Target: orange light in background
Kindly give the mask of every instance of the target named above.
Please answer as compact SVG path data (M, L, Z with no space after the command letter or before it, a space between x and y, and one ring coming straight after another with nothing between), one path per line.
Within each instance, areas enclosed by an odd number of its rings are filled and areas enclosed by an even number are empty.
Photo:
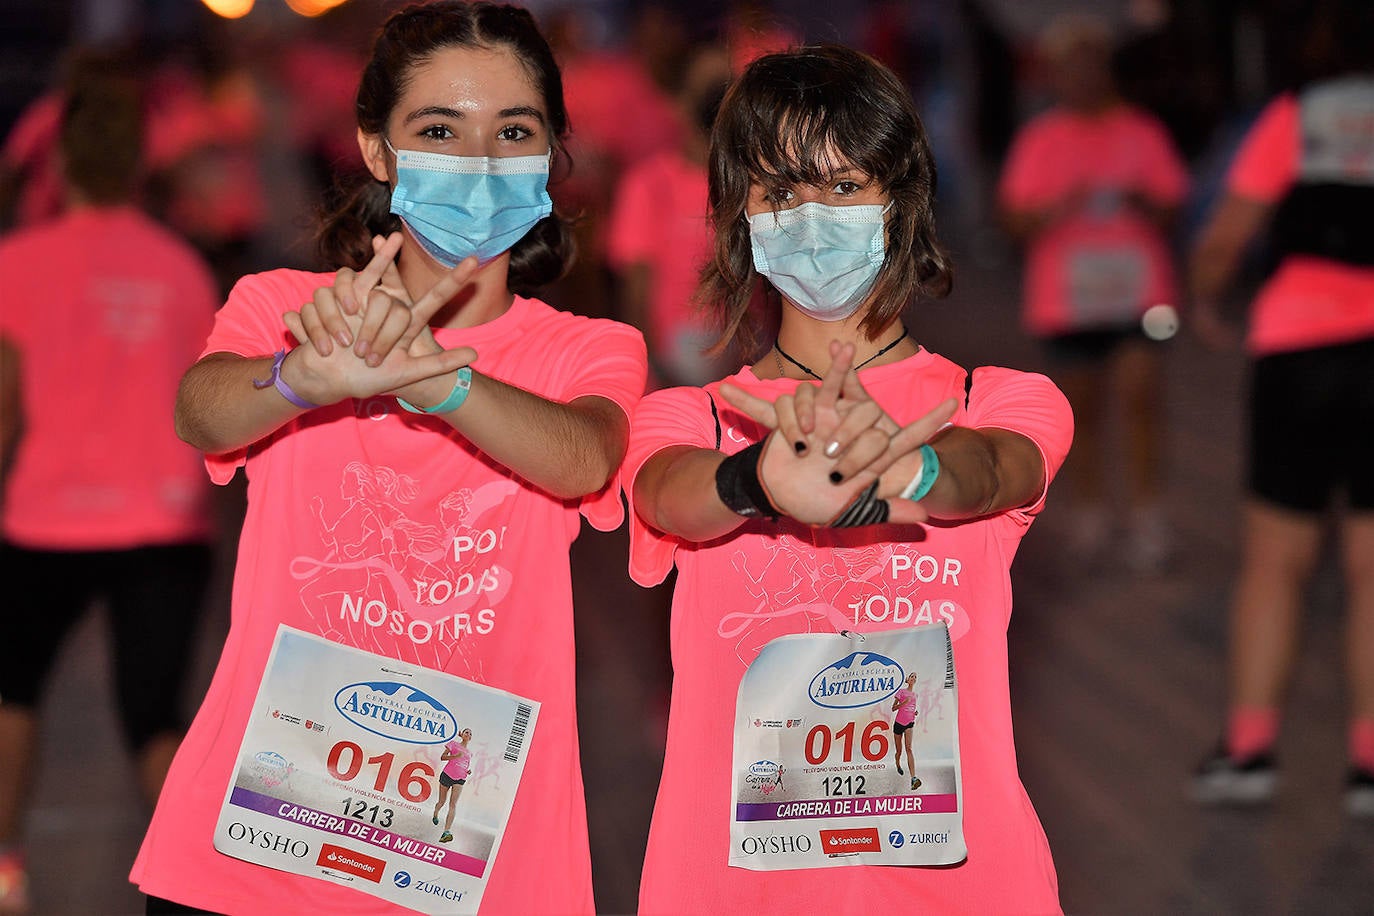
M202 0L203 4L212 12L223 18L230 19L235 19L243 17L253 8L255 0Z
M287 6L294 12L302 16L313 18L319 16L340 5L347 0L286 0Z

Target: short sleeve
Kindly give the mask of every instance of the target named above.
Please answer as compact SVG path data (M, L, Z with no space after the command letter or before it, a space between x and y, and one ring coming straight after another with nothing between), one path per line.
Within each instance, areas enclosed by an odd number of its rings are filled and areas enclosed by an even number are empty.
M1004 429L1024 435L1036 445L1041 454L1045 470L1045 489L1031 504L1006 514L1022 526L1027 525L1042 508L1050 483L1063 463L1071 445L1073 433L1073 415L1067 399L1054 383L1044 375L996 367L983 367L974 370L967 414L962 423L971 427Z
M607 239L607 256L611 265L619 269L650 259L656 247L653 225L654 179L643 165L629 171L621 181L614 199Z
M620 407L627 419L631 418L646 385L647 367L646 345L639 331L623 323L601 319L582 319L588 323L581 333L580 346L565 338L559 341L559 354L556 358L564 363L557 377L565 380L555 398L565 403L589 396L606 398ZM583 498L579 507L582 514L597 529L607 531L616 529L625 518L618 470L602 489Z
M697 388L671 388L653 392L640 401L633 414L629 446L621 474L630 508L629 519L630 546L629 555L629 573L634 582L649 588L664 581L674 564L674 555L682 539L661 532L646 523L636 510L633 495L635 479L648 459L665 448L681 445L712 449L716 447L710 397L704 390Z
M1189 182L1187 167L1164 126L1151 116L1144 123L1142 150L1146 159L1143 177L1147 191L1154 200L1173 206L1183 201L1188 192Z
M283 312L299 307L304 301L297 302L300 273L275 271L243 277L233 287L225 304L216 314L214 323L201 356L222 352L249 358L254 358L272 354L279 349L293 347L295 342L287 330L282 317ZM206 454L205 461L211 479L217 484L226 484L246 461L247 447L222 454Z
M1047 125L1043 118L1031 121L1016 135L1008 153L998 187L998 202L1004 209L1020 210L1042 206L1054 199L1048 190L1052 183L1045 180L1047 171L1046 154L1050 148Z
M1262 111L1244 138L1227 174L1226 189L1236 195L1267 203L1276 202L1285 195L1295 181L1299 163L1300 143L1299 107L1296 97L1290 93L1278 97Z

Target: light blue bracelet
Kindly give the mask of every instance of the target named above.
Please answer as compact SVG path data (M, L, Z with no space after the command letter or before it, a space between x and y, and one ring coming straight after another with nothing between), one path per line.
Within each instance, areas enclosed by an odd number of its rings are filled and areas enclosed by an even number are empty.
M470 367L464 366L457 371L457 379L453 388L447 397L441 402L431 407L417 407L398 397L397 401L404 410L413 413L420 413L433 415L447 413L457 409L465 402L471 388L472 372Z
M918 501L924 498L933 487L940 473L940 468L938 456L934 449L928 444L924 444L919 448L922 458L921 470L901 494L902 498Z

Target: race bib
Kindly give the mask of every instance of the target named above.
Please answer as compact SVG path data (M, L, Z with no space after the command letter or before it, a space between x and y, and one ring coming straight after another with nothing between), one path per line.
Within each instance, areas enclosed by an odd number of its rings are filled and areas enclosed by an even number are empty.
M283 626L276 637L214 833L214 847L222 853L272 868L338 884L426 913L476 913L511 810L538 715L539 703L423 667L366 652Z
M1067 263L1069 307L1075 327L1087 327L1096 325L1130 323L1140 314L1144 301L1148 267L1146 256L1132 247L1107 247L1081 246L1070 252Z
M951 639L944 623L865 634L804 634L779 637L766 644L746 671L739 688L734 729L730 865L761 871L851 865L949 865L965 859L956 684Z

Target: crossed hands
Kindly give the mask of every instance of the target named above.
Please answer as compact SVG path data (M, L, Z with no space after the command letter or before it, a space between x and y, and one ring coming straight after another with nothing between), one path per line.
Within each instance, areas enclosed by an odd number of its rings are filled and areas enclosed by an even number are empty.
M438 403L453 386L447 376L478 358L472 347L443 348L436 342L429 326L430 319L466 286L478 264L472 256L451 269L423 296L412 302L395 264L402 240L399 232L385 238L373 237L374 257L361 272L346 267L337 272L333 286L317 288L312 301L283 316L286 326L301 345L298 367L303 380L291 384L299 395L317 404L331 404L340 400L389 394L418 403Z
M780 396L772 403L727 383L719 389L726 402L771 430L759 466L759 477L780 512L809 525L827 525L877 480L877 498L890 500L889 524L914 524L926 521L930 515L922 504L898 497L920 468L919 448L953 415L958 402L948 398L912 424L900 427L866 391L850 368L856 351L851 344L830 343L832 362L820 384L800 382L794 394Z

